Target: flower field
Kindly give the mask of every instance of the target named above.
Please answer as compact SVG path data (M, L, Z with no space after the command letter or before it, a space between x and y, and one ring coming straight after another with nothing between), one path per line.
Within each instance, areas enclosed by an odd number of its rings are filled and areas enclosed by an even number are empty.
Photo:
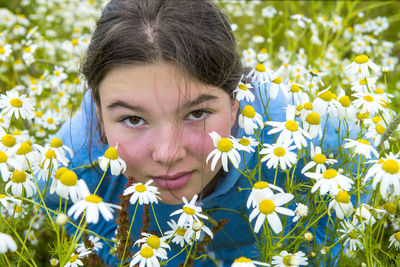
M224 137L215 132L208 133L216 148L206 157L207 166L213 170L220 160L224 171L238 170L249 185L236 190L250 192L242 205L247 211L232 211L243 215L250 225L254 235L257 257L247 255L234 259L233 266L400 266L400 140L400 112L399 32L400 22L399 3L386 1L232 1L218 0L218 5L229 15L246 71L233 95L239 102L238 126L246 133L242 136ZM92 167L84 164L73 168L69 165L74 153L56 134L62 124L78 112L87 87L79 68L101 10L108 1L80 0L19 0L0 3L0 266L100 266L105 265L95 253L105 248L117 258L119 266L165 266L179 254L186 255L182 266L198 266L204 259L220 265L204 248L225 225L212 219L212 212L201 208L197 194L191 199L183 198L181 208L173 212L169 221L157 221L158 233L148 232L145 224L136 239L129 238L137 209L143 210L145 216L158 218L154 208L160 200L158 189L151 180L143 184L129 180L119 203L109 203L97 192L106 174L117 176L124 172L127 164L118 156L118 147L109 147L101 157L93 159L99 183L93 192L77 174L79 170ZM118 229L112 238L101 236L91 230L89 226L98 223L100 217L107 221L117 220ZM46 199L50 196L57 198L57 209L48 208ZM258 163L250 166L245 163L251 155L257 155ZM269 104L277 101L282 104L282 110L271 110ZM261 113L253 104L257 99L261 104ZM275 177L266 177L265 170L271 170ZM273 143L263 142L268 136L274 139ZM130 206L135 213L129 215L127 211ZM180 247L175 254L171 246ZM278 121L274 115L278 113L282 115Z

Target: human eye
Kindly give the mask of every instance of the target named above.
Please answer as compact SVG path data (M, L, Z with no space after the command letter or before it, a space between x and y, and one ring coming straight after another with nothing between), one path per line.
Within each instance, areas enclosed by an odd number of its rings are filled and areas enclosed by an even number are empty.
M207 116L208 115L212 113L210 112L205 110L199 109L201 110L196 110L191 112L187 115L186 119L191 120L195 120L193 121L205 119Z
M144 119L141 118L137 116L130 116L122 119L121 121L126 127L131 128L132 128L144 125L145 123Z

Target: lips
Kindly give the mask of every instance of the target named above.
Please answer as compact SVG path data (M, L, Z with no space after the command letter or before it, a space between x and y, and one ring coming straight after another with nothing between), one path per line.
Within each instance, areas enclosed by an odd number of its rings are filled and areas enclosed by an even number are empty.
M166 189L173 190L178 189L182 187L187 184L187 183L190 179L193 173L193 171L191 172L183 172L172 175L164 176L157 176L151 177L156 185L161 188Z

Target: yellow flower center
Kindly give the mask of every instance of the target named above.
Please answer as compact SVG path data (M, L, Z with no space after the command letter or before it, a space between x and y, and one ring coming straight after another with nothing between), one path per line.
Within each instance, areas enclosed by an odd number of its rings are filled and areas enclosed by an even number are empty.
M45 157L48 159L52 159L56 158L56 152L55 154L54 150L51 149L49 150L45 153Z
M13 183L22 183L26 181L26 177L27 177L26 173L23 171L15 170L13 173L12 177L11 179Z
M278 147L274 149L274 154L279 157L283 157L286 153L285 149L280 147Z
M232 141L227 138L221 138L218 143L217 147L219 151L224 152L228 152L233 148L233 144Z
M187 230L183 228L181 228L179 227L176 231L176 233L180 236L184 236Z
M344 96L339 99L340 104L344 107L350 107L351 103L350 98L348 96Z
M299 104L296 108L297 111L301 111L303 109L303 105Z
M383 120L378 116L374 116L372 119L373 123L376 124L380 122L381 121Z
M194 215L195 214L195 210L189 207L183 207L183 211L187 214L190 215Z
M329 169L323 172L323 178L327 179L331 179L336 177L337 175L337 171L333 169Z
M272 200L266 199L260 202L259 207L260 212L266 215L273 213L275 210L275 205Z
M72 45L74 46L78 45L79 42L78 39L75 38L71 40Z
M158 249L160 246L161 241L160 241L159 237L155 236L157 235L153 235L151 236L147 239L147 243L150 247L154 249Z
M363 97L365 101L369 102L373 102L374 100L374 98L372 96L368 95L367 95Z
M116 148L114 147L109 147L104 154L105 157L111 160L115 160L118 159L118 153Z
M44 114L40 111L36 111L35 114L36 117L41 118L43 115Z
M96 195L92 194L86 197L85 198L86 201L89 202L97 204L102 202L102 198Z
M18 213L22 212L23 209L22 206L16 206L15 209L16 212Z
M320 118L319 114L315 113L317 112L313 112L309 114L308 114L306 118L306 120L309 124L314 125L319 125L320 123Z
M366 85L367 83L367 79L361 79L359 82L360 85Z
M257 64L255 68L256 71L259 72L265 72L266 71L266 67L262 64Z
M385 131L385 127L384 127L381 125L377 125L376 128L377 133L381 135L383 135L383 134Z
M248 89L248 87L247 86L243 84L239 84L238 88L239 86L239 90L240 89L244 91L247 91Z
M1 151L0 152L0 163L4 163L7 162L8 158L7 154L5 152Z
M147 190L146 186L142 184L139 184L135 186L135 191L136 191L141 193L146 191Z
M314 157L314 162L316 162L318 164L324 164L326 161L327 160L325 155L321 154L316 154Z
M32 152L32 148L31 145L26 142L22 143L21 142L20 146L16 152L17 155L25 155L31 152Z
M369 61L369 59L367 55L359 55L355 58L355 62L359 64L363 64Z
M294 93L296 93L300 91L300 87L296 84L292 84L290 88L290 91Z
M4 146L9 147L11 147L15 145L16 141L15 137L9 134L7 134L2 137L1 142L2 142Z
M319 94L319 96L318 97L327 102L331 101L333 98L333 94L328 90L324 91L323 93Z
M281 84L282 80L282 79L279 75L277 78L272 81L273 82L277 84Z
M345 191L340 191L336 196L335 198L337 202L343 203L346 204L350 202L350 198L349 194Z
M10 100L11 107L12 106L18 108L22 107L23 103L19 98L14 98Z
M385 161L382 166L382 169L388 173L393 174L397 174L399 171L399 164L396 160L390 159L389 159Z
M254 188L257 189L265 189L263 188L269 187L269 183L264 181L258 181L260 182L256 182L254 185Z
M2 194L0 194L0 199L2 199L6 198L6 195Z
M304 108L307 110L312 110L313 108L313 107L312 103L308 102L306 103L304 103Z
M369 115L368 111L364 113L358 113L357 115L357 119L362 120L366 119L370 116Z
M153 248L147 247L143 247L140 252L140 255L144 258L149 258L153 257L154 253L152 249Z
M245 146L246 146L250 145L250 140L244 137L240 139L239 143Z
M67 171L69 170L65 167L62 167L58 169L55 173L55 179L59 180L63 174Z
M369 143L368 141L364 139L360 139L356 141L360 143L362 144L369 145L370 145L370 141Z
M78 177L77 176L74 172L70 170L66 170L61 176L60 178L60 182L64 185L69 186L73 186L77 184Z
M50 117L47 119L47 123L52 124L54 123L54 119Z
M70 263L73 263L78 259L79 255L78 254L74 254L74 256L72 256L69 260Z
M0 54L4 54L5 52L5 51L4 47L0 45Z
M54 148L58 148L63 146L63 142L58 138L53 138L50 143L50 146Z
M252 106L248 105L247 105L243 108L242 113L242 115L248 118L254 118L256 114L255 110Z
M374 93L377 94L383 94L384 93L383 89L379 88L378 88L374 90Z
M385 206L383 206L386 211L391 214L396 214L396 209L397 211L396 205L392 202L388 202L383 205Z
M263 48L259 51L264 54L267 53L267 49L265 48Z
M31 48L29 47L23 47L24 52L28 53L31 52Z
M288 120L285 124L285 126L288 130L293 132L297 131L299 127L297 122L293 120Z
M240 262L244 263L251 262L251 259L245 257L242 257L235 259L234 262Z

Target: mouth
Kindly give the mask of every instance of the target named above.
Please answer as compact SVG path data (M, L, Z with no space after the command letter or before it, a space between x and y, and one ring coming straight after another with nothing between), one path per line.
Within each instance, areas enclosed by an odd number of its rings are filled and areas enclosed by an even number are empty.
M183 172L172 175L164 176L157 176L151 177L156 185L161 188L166 189L173 190L178 189L186 185L190 179L194 171L190 172Z

